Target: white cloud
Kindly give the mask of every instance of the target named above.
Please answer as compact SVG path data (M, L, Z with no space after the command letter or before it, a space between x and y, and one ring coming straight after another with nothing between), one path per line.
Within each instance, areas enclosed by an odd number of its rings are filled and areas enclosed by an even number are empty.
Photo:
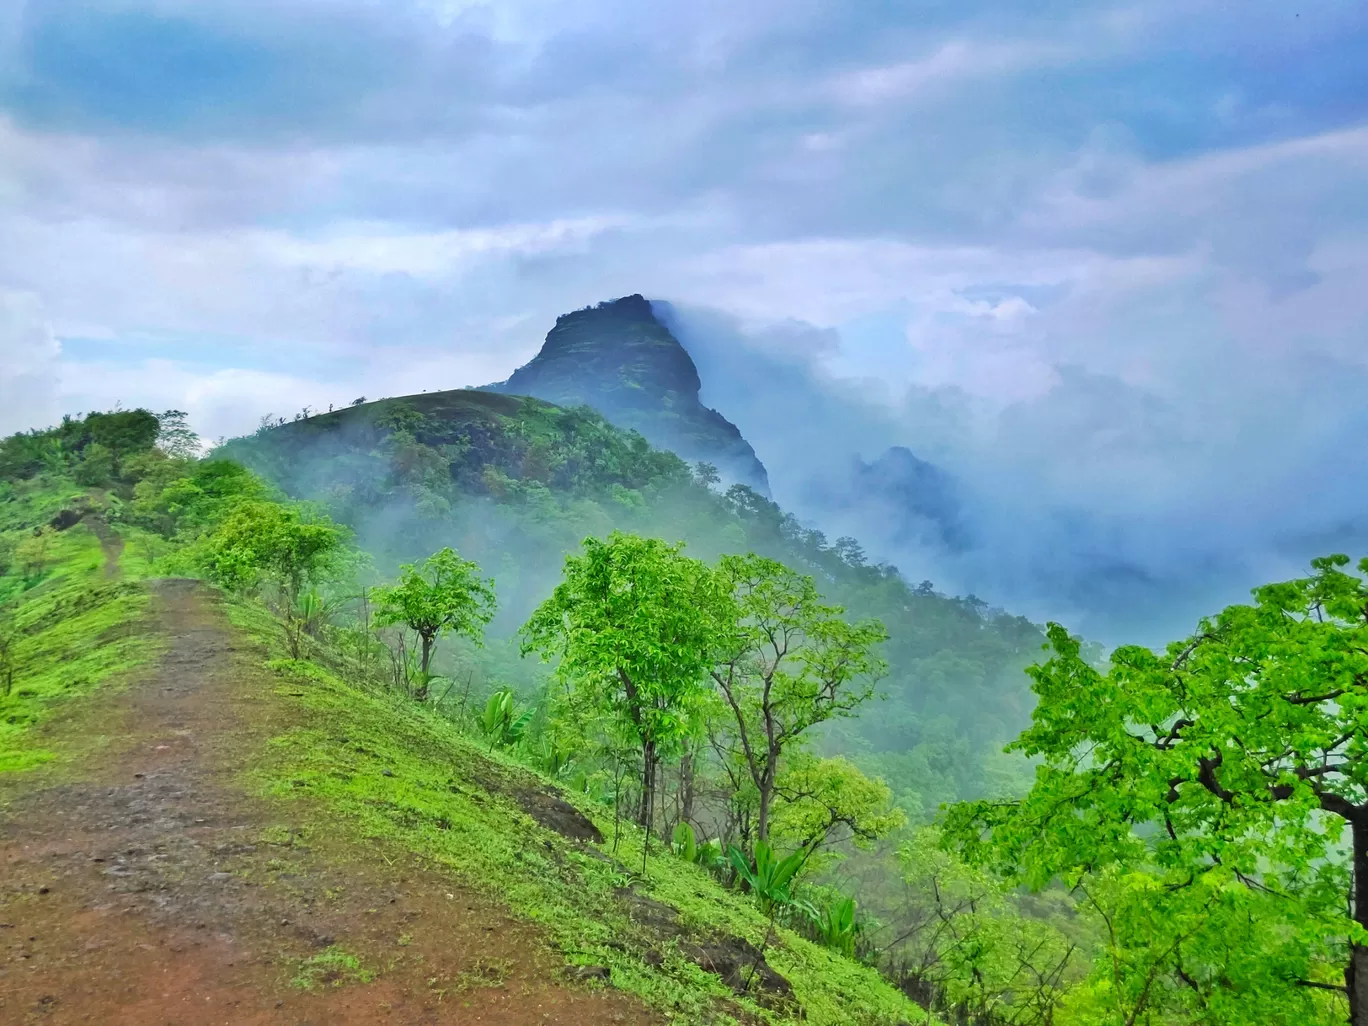
M0 288L0 435L30 428L49 425L58 419L57 374L60 348L45 318L38 298L34 294Z

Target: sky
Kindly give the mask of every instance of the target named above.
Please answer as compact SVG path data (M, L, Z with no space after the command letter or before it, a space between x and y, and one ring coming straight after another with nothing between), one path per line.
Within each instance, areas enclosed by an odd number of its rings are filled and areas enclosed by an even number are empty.
M1237 593L1363 531L1368 330L1368 8L1359 0L1147 0L1038 3L1031 0L771 0L628 3L623 0L281 0L212 5L181 0L0 0L0 432L47 425L65 413L122 405L183 409L210 440L251 430L264 415L501 379L532 355L557 314L634 291L669 302L693 331L709 397L748 434L771 469L877 454L898 443L950 469L976 498L993 566L948 568L955 585L992 590L1045 616L1069 604L1031 586L1047 567L1093 552L1158 577L1199 567ZM766 382L708 379L708 365L767 377ZM830 420L794 411L793 395L810 395Z

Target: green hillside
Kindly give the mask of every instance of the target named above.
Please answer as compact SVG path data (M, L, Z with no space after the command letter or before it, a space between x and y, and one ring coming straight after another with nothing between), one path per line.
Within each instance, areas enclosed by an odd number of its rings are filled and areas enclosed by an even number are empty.
M1327 1026L1368 1015L1353 982L1368 913L1351 898L1368 858L1363 754L1368 560L1317 559L1308 577L1260 588L1161 653L1125 646L1103 664L1059 624L1026 675L1037 704L1008 761L993 761L1016 685L1012 665L1040 642L1035 627L866 564L853 540L826 543L746 487L728 489L585 410L468 392L389 402L262 429L230 450L313 502L296 500L236 461L196 458L181 415L119 410L0 441L0 924L10 955L0 966L0 1013L83 1021L156 1021L169 1007L213 1010L253 1022L548 1022L1043 1026ZM987 793L928 822L934 798Z
M358 541L384 571L448 545L483 566L498 582L500 613L492 629L495 642L508 637L555 585L564 556L587 535L602 537L615 529L686 542L690 553L703 558L754 550L817 577L826 593L856 616L877 616L888 629L888 674L879 687L885 698L830 739L831 750L848 753L889 781L903 809L930 816L941 802L999 791L1021 781L1022 769L1000 755L1000 746L1028 721L1032 697L1022 668L1036 656L1043 637L1037 626L973 600L940 595L928 582L913 587L892 567L868 563L855 539L828 540L744 485L719 491L672 454L652 449L639 434L618 430L588 408L563 409L536 401L466 389L388 400L271 426L221 449L297 498L315 501L356 531ZM497 643L478 657L481 675L532 692L539 685L528 665Z
M282 869L281 857L326 851L331 873L362 872L367 861L416 866L436 883L482 896L520 922L530 923L562 957L572 987L614 989L641 1001L660 1021L883 1024L924 1021L924 1013L870 968L769 921L750 899L657 841L643 853L643 834L589 794L577 792L475 736L435 708L417 705L392 689L346 625L312 625L295 657L278 617L251 588L220 598L240 660L237 705L251 711L248 726L215 740L216 759L235 767L232 782L288 828L264 827L265 844L231 845L225 873L286 901L305 883ZM260 481L223 461L198 463L145 451L93 487L76 482L81 450L57 454L52 438L23 437L0 456L11 456L21 448L46 451L46 462L8 472L0 505L1 571L0 632L7 644L0 682L0 813L31 790L98 774L102 751L121 742L109 714L125 692L132 701L155 682L155 668L164 649L154 597L165 575L203 575L221 535L243 509L310 516L276 500ZM404 960L366 934L337 935L323 955L299 955L290 930L271 942L282 978L308 991L315 977L361 991L399 978ZM474 1007L513 970L494 960L436 987ZM397 944L439 944L444 926L416 924ZM101 713L105 727L92 733L80 710L96 696L116 704ZM28 906L23 893L0 896L0 908L12 918Z

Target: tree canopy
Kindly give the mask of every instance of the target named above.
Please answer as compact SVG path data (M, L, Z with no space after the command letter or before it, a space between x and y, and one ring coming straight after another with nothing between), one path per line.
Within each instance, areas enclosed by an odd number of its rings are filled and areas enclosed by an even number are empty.
M399 580L395 585L376 589L376 622L379 626L402 625L414 631L421 641L419 700L426 698L431 662L436 642L444 634L452 633L479 641L496 608L493 581L482 577L477 563L463 559L448 546L428 558L422 565L408 564L401 567Z
M788 747L800 745L809 729L829 719L851 715L874 694L874 683L886 668L872 650L888 636L877 620L848 623L841 608L823 601L813 580L772 559L751 555L721 557L717 572L720 586L732 597L730 621L719 624L710 673L730 713L731 723L719 735L727 740L744 765L757 791L756 841L767 842L781 759Z
M1039 700L1032 724L1011 747L1039 760L1034 788L1021 801L972 803L952 809L949 834L968 854L1038 889L1057 877L1076 887L1109 925L1113 972L1104 1001L1109 1022L1167 1021L1236 1023L1324 1021L1325 1001L1346 1001L1353 1026L1368 1025L1368 651L1368 582L1346 570L1347 556L1315 560L1312 576L1256 589L1254 604L1231 606L1161 655L1141 647L1118 648L1105 672L1083 659L1079 641L1057 624L1048 628L1053 657L1030 671Z
M682 555L682 545L615 532L605 541L587 537L581 554L567 557L563 580L523 627L524 652L537 651L547 658L559 657L556 675L592 705L610 710L626 729L642 755L642 792L637 821L649 823L658 761L680 743L703 699L713 637L728 599L705 563Z

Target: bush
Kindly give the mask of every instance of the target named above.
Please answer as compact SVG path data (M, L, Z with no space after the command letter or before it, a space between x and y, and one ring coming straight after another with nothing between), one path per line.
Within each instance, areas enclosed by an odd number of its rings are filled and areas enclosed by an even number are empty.
M73 475L78 484L93 487L99 487L109 484L115 472L115 462L113 450L100 443L92 443L83 450L82 457L74 469Z

